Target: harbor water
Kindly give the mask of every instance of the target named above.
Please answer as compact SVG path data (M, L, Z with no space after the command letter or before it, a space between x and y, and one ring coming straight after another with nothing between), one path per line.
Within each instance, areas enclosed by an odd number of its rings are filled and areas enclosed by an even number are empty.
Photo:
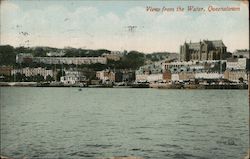
M239 159L244 157L248 150L249 139L248 122L249 113L248 106L248 97L247 90L180 90L158 89L102 88L84 88L80 92L78 88L49 88L27 87L0 87L1 118L1 155L16 158L73 158L102 158L116 156L137 156L145 158L160 159L220 159L224 158L231 159Z

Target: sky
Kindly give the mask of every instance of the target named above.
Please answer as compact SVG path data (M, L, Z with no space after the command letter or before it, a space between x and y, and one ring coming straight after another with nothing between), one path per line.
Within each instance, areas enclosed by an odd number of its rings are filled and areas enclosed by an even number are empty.
M47 46L60 48L71 47L90 49L107 49L116 51L131 50L141 51L146 53L167 51L170 52L179 52L180 45L186 41L197 42L201 40L223 40L229 51L233 52L237 49L249 49L249 23L248 2L232 1L160 1L128 1L96 0L92 1L80 0L51 0L35 0L31 1L27 0L2 0L0 6L1 26L0 45L8 44L16 47L21 46ZM234 7L241 9L238 11L220 11L208 12L208 6L218 7ZM191 12L187 11L188 6L192 6L206 9L205 11L197 12ZM147 7L160 8L159 12L152 11L147 11ZM168 8L175 8L174 12L161 11L163 7ZM186 9L182 12L176 11L177 6ZM132 30L127 26L135 26Z

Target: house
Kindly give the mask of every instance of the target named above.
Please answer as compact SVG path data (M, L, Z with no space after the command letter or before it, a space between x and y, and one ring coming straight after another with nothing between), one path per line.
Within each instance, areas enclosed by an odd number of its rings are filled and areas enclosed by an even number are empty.
M229 58L228 60L227 58L226 67L228 70L245 70L249 69L249 59L245 58Z
M101 71L97 71L96 74L97 79L99 79L103 82L102 83L112 82L111 83L115 82L116 78L115 73L116 75L116 73L110 70L103 70Z
M224 78L230 80L230 81L239 82L241 78L243 81L247 81L249 77L247 76L249 76L246 70L226 70L224 73Z
M81 72L77 71L67 70L69 71L65 71L65 76L63 76L60 78L60 82L61 82L65 85L71 85L80 83L85 81L86 80L86 76L84 76Z

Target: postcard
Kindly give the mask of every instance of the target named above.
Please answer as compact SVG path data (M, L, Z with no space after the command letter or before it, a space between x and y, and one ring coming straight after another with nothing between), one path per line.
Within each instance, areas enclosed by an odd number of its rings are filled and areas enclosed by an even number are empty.
M50 1L32 0L1 0L0 5L0 110L0 157L6 159L54 159L58 158L81 159L149 159L240 159L249 158L249 63L249 1L215 1L139 0L135 1L125 0L118 1L112 0L56 0Z

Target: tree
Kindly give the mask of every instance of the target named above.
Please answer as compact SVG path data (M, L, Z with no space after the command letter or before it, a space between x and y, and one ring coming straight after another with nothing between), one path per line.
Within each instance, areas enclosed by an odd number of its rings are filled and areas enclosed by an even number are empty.
M13 82L21 82L25 80L26 76L25 75L18 72L18 73L15 74L15 80L14 78L15 81Z
M61 80L59 79L63 76L65 76L65 71L62 70L58 71L58 72L56 76L56 80L59 81Z
M47 77L46 75L46 81L49 81L50 82L54 80L52 76L48 75Z
M244 80L243 77L241 77L238 79L240 83L243 83Z
M48 52L41 47L36 47L33 53L34 56L41 57L45 57L46 56L46 52Z
M144 54L136 51L130 51L128 54L123 57L121 61L123 66L126 68L131 69L137 69L141 66L144 65L145 59L145 58Z
M44 81L44 77L41 75L39 74L34 76L34 80L33 81L37 82L41 82Z
M14 65L16 61L15 62L16 58L16 54L14 52L14 48L12 46L8 45L2 45L4 46L0 46L0 65Z

